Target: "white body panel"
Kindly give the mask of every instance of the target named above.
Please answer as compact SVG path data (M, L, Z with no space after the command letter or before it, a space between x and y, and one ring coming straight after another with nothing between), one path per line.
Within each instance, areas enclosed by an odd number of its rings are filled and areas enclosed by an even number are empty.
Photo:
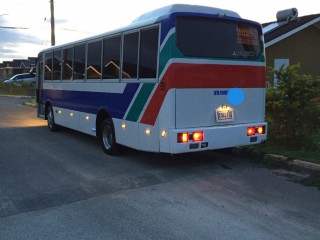
M87 113L80 112L68 109L60 108L53 107L55 123L59 125L85 133L91 135L95 136L96 134L96 115Z
M173 154L188 152L193 152L207 150L211 150L225 148L240 146L244 145L248 145L260 143L266 140L266 133L262 135L251 137L247 136L247 127L266 125L265 121L253 124L248 124L232 125L212 127L180 129L170 130L168 134L169 142L171 142L170 148L169 152ZM191 133L195 131L204 131L204 141L196 143L192 142L186 143L177 143L177 134L180 132L187 132ZM202 147L202 143L205 147Z
M176 89L176 128L201 127L205 127L230 124L232 125L237 124L260 122L264 120L264 100L265 89L252 89L254 88L241 89L243 92L245 97L242 103L236 106L230 104L227 98L227 95L214 95L214 91L228 92L230 89ZM216 109L223 105L224 106L228 105L233 109L234 115L234 121L226 123L220 123L216 121Z

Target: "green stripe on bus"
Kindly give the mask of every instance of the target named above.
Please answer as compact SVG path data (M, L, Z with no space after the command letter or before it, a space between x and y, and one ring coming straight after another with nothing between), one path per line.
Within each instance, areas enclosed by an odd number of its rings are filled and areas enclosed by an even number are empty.
M148 84L144 83L142 87L129 111L128 116L127 114L126 120L136 122L138 119L149 97L155 85L154 83L152 84Z

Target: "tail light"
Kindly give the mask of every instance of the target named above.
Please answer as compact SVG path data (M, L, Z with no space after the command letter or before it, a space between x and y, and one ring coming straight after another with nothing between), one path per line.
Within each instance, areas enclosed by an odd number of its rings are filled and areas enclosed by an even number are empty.
M252 136L257 134L260 135L265 134L265 126L259 126L257 127L248 127L247 130L247 136Z
M259 126L257 129L257 133L260 135L265 133L265 126Z
M177 138L178 143L185 143L189 141L189 134L186 132L182 133L178 133L178 140Z
M204 141L203 140L204 136L203 132L195 132L192 134L192 138L194 142Z
M251 136L255 135L255 131L256 132L254 127L248 127L247 130L247 136Z
M203 131L197 131L199 132L194 132L190 134L188 132L178 133L177 138L177 142L180 143L186 143L190 141L191 139L194 142L200 142L204 140L204 135Z

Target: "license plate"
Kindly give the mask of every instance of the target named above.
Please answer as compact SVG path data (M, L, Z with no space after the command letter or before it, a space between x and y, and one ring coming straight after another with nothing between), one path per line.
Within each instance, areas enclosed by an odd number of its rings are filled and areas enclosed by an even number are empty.
M220 108L216 110L216 121L219 122L229 122L234 121L234 114L232 109L228 108Z

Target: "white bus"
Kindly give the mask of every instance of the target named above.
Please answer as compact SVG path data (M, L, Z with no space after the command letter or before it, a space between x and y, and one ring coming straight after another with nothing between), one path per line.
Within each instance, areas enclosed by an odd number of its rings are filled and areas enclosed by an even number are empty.
M105 152L112 155L117 153L121 145L144 151L162 152L174 154L223 148L261 143L266 140L267 126L265 119L265 66L264 43L261 25L255 22L242 19L236 12L209 7L186 5L171 5L145 14L135 20L131 25L121 29L74 42L49 48L40 52L38 58L37 99L37 115L47 120L49 129L54 132L59 125L98 137Z

